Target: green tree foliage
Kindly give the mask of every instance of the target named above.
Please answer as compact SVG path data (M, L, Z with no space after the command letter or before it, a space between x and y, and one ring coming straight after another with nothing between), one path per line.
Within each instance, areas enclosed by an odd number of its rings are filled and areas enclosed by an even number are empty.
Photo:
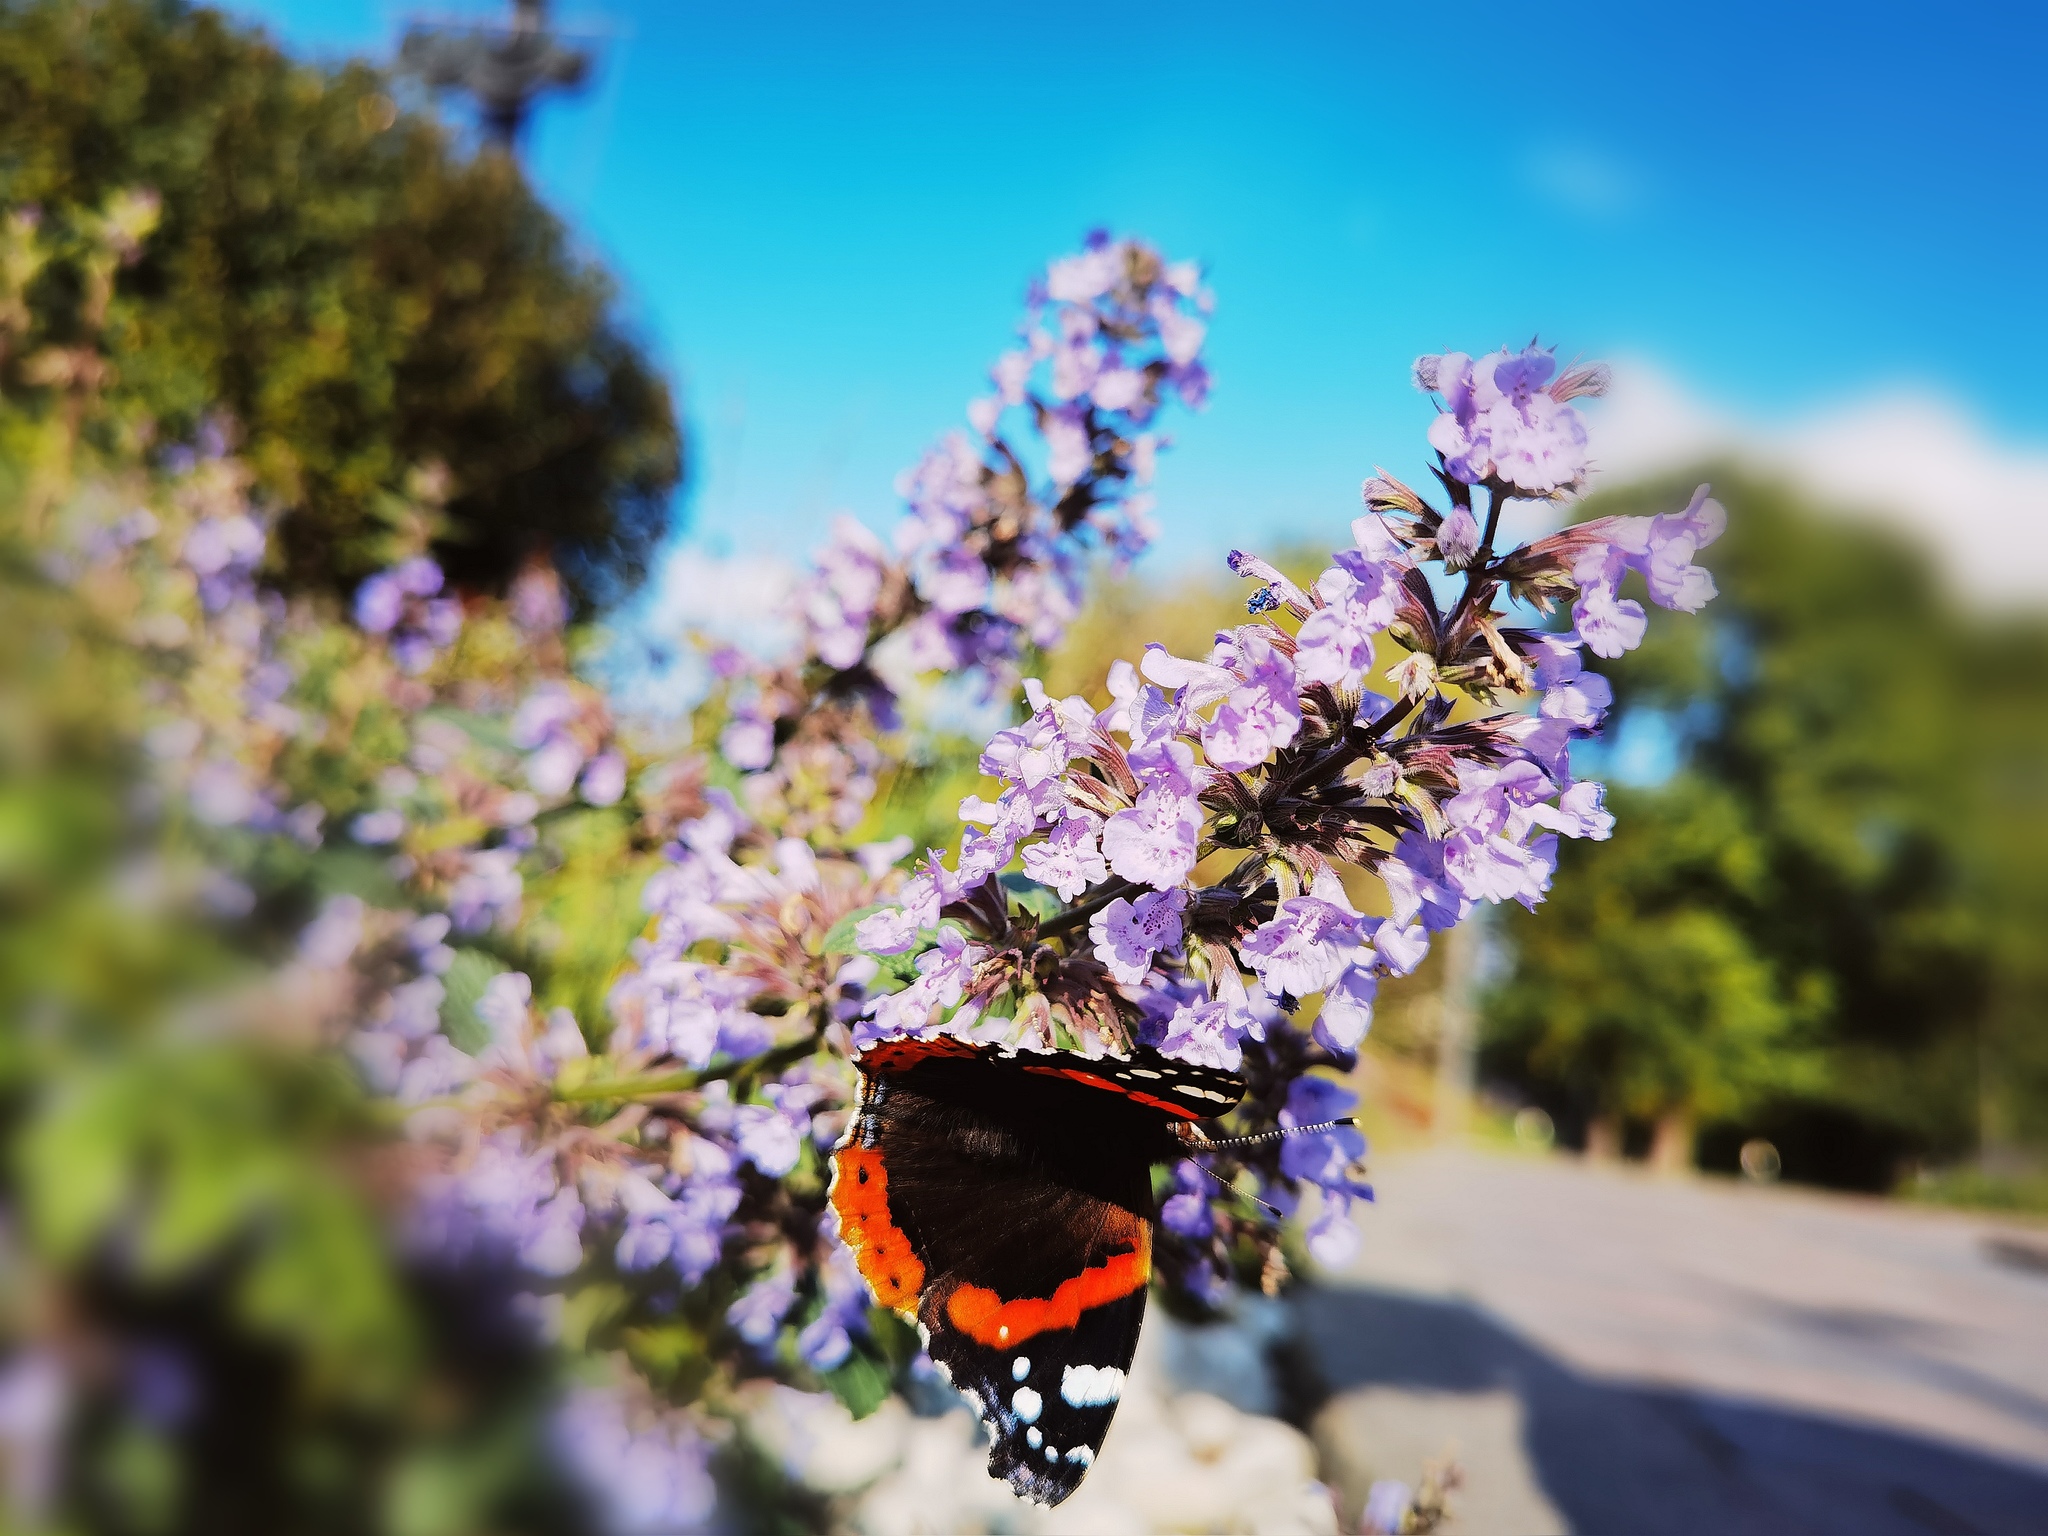
M1866 524L1825 519L1785 490L1723 473L1714 478L1731 517L1711 559L1722 593L1700 624L1656 629L1641 651L1607 667L1617 690L1608 743L1660 732L1677 740L1681 764L1664 784L1614 795L1620 825L1611 843L1567 845L1552 901L1503 925L1515 963L1487 1007L1487 1067L1550 1102L1565 1121L1695 1119L1708 1124L1707 1156L1759 1132L1779 1142L1791 1175L1882 1187L1908 1158L1957 1159L1989 1136L2042 1136L2047 1105L2048 970L2037 956L2045 913L2038 857L2048 833L2048 725L2041 660L2048 633L2037 621L1967 617L1941 592L1922 553ZM1651 512L1683 492L1674 482L1603 497L1600 511Z
M534 552L551 553L587 598L605 599L639 571L666 527L682 453L667 388L620 325L606 274L572 254L567 235L501 153L458 154L441 125L395 106L383 75L359 62L321 68L289 60L259 33L169 0L0 0L0 211L34 210L46 227L90 245L100 211L124 188L152 188L162 200L161 222L103 318L85 313L90 287L76 261L53 260L27 291L34 332L4 360L0 385L18 398L52 381L48 360L102 335L108 400L163 441L188 440L216 407L227 411L268 496L284 508L280 550L292 584L349 587L390 555L389 510L416 466L442 465L449 487L438 553L459 583L494 588Z

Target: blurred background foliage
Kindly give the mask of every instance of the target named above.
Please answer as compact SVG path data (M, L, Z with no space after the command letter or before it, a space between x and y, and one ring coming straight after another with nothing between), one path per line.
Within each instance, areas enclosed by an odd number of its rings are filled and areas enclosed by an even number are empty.
M1549 1110L1570 1141L1654 1139L1656 1125L1709 1166L1731 1169L1744 1139L1771 1139L1789 1176L1866 1189L1887 1189L1918 1168L1976 1158L1989 1174L2022 1175L2048 1136L2048 1004L2037 936L2048 931L2048 883L2040 875L2048 813L2048 625L2037 616L1972 614L1941 589L1924 553L1866 521L1834 518L1725 465L1711 471L1731 521L1713 561L1723 596L1699 627L1659 636L1611 668L1618 703L1606 741L1581 769L1602 778L1649 756L1658 781L1616 788L1614 840L1565 851L1552 900L1501 924L1507 973L1487 999L1485 1069ZM1673 482L1598 497L1598 511L1643 511L1683 488Z
M363 63L318 66L288 59L259 33L170 0L9 0L0 14L0 206L40 212L59 253L26 288L31 326L4 364L19 387L25 362L102 336L110 418L169 441L188 440L208 412L224 412L282 517L278 547L288 585L343 590L390 560L396 499L418 469L444 472L449 491L434 550L458 584L496 588L533 552L551 553L586 602L616 599L638 578L667 530L683 449L667 384L632 336L605 271L582 255L505 155L459 153L447 128L398 104L388 77ZM127 188L151 188L162 200L161 222L105 318L90 316L76 255L110 196Z

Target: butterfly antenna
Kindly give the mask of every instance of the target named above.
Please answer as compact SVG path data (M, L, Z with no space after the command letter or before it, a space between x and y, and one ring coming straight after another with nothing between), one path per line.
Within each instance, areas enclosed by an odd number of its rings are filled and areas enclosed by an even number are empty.
M1258 1144L1291 1136L1315 1133L1331 1129L1357 1125L1356 1117L1345 1117L1329 1121L1277 1129L1252 1135L1222 1139L1206 1139L1198 1144L1201 1150L1220 1149Z
M1275 1219L1284 1219L1284 1214L1275 1206L1257 1197L1240 1190L1233 1184L1205 1165L1198 1162L1195 1165L1223 1186L1225 1190L1232 1194L1248 1200L1270 1213Z

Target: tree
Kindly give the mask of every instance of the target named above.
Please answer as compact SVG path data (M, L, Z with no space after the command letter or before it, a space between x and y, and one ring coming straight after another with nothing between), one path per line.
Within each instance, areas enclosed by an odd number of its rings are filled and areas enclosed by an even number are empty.
M161 198L161 220L139 262L124 273L104 330L109 401L161 444L193 440L220 409L269 499L285 508L275 554L290 585L348 588L391 556L390 510L418 466L443 466L448 496L436 549L458 583L496 589L534 553L556 558L584 599L606 600L636 576L667 529L682 453L667 387L620 324L608 276L572 252L565 232L502 153L459 154L440 124L396 107L384 76L358 61L324 68L289 60L260 33L170 0L0 3L0 208L63 229L86 226L122 190L149 187ZM74 263L52 262L28 295L38 331L6 361L0 384L19 400L41 381L28 362L103 329L80 310L86 287Z
M1866 1187L1887 1186L1910 1158L1955 1159L1979 1146L1986 1103L1997 1103L2012 1135L2039 1124L2043 981L2021 934L2041 921L2040 883L2019 854L2045 835L2039 623L1964 617L1939 590L1921 554L1890 534L1820 516L1783 488L1717 473L1730 527L1711 559L1722 594L1705 625L1668 627L1611 669L1617 702L1608 739L1649 730L1676 740L1682 764L1665 784L1616 796L1623 828L1610 843L1567 847L1551 902L1504 925L1516 965L1488 1005L1487 1068L1557 1106L1568 1126L1602 1116L1709 1120L1703 1155L1729 1161L1743 1135L1767 1134L1781 1147L1789 1174ZM1669 484L1601 498L1600 511L1634 511L1669 498Z

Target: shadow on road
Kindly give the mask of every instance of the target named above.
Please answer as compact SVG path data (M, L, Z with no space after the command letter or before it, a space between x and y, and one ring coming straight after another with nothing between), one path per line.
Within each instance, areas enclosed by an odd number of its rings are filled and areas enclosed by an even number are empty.
M2048 1473L1896 1432L1718 1396L1609 1384L1582 1376L1469 1306L1369 1288L1315 1288L1299 1293L1295 1304L1311 1367L1331 1395L1372 1386L1435 1393L1512 1393L1521 1403L1524 1447L1532 1475L1573 1532L1724 1536L1739 1533L1815 1533L1820 1536L2042 1536L2048 1532Z

